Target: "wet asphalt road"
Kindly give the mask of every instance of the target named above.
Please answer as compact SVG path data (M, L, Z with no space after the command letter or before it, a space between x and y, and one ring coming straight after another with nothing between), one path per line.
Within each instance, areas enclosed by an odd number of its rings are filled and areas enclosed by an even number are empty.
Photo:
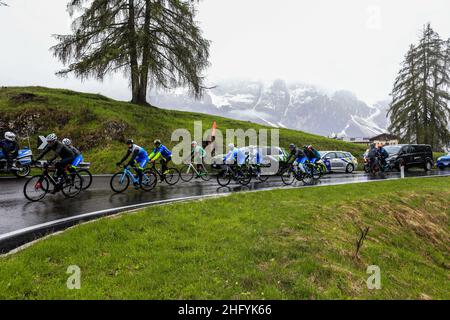
M231 185L224 188L219 186L213 177L210 182L196 181L188 183L181 182L175 186L169 186L165 184L160 184L151 192L147 193L131 188L123 194L113 194L109 186L110 177L94 177L93 184L89 190L84 192L74 199L67 199L62 195L47 195L41 202L35 203L28 202L23 195L23 186L26 181L12 178L0 178L0 235L35 225L90 212L155 201L175 199L185 197L268 189L271 188L284 187L280 177L271 177L266 183L253 182L248 186ZM322 178L318 185L331 185L364 182L372 180L380 180L380 178L373 178L361 173L354 174L331 174ZM450 175L450 171L434 171L426 173L418 171L407 173L407 177L418 176L429 176ZM400 178L400 173L388 173L385 179ZM296 187L302 186L302 182L296 182Z

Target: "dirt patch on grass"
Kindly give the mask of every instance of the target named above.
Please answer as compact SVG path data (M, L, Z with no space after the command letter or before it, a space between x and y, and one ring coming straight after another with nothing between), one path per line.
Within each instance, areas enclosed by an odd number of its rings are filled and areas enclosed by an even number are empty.
M374 217L371 223L389 229L393 232L412 231L423 240L431 243L438 247L448 249L448 243L450 243L450 237L448 229L449 221L448 215L450 208L450 192L444 192L440 194L398 193L388 200L388 198L376 201L364 200L348 205L341 206L340 210L344 212L343 220L351 221L355 224L360 224L367 219L367 215Z
M0 121L0 131L7 131L7 130L15 132L21 136L33 135L39 133L50 131L54 131L56 129L60 129L66 125L69 121L71 116L71 113L57 109L51 108L45 108L43 109L31 109L20 111L21 112L4 113Z
M14 94L9 97L9 101L14 104L23 104L31 102L43 103L47 103L49 98L40 96L32 93L27 93L23 92L25 93Z
M430 241L435 244L447 246L450 242L450 238L447 230L448 222L447 216L436 212L431 212L426 208L419 208L415 209L407 206L400 206L397 208L385 208L386 212L394 217L402 227L412 230L419 236L425 240Z
M112 120L104 122L100 128L93 129L86 131L81 131L76 128L70 131L66 131L66 136L77 142L77 145L81 151L85 151L101 146L105 146L109 143L113 141L126 142L126 135L129 129L128 125L124 122L116 120Z

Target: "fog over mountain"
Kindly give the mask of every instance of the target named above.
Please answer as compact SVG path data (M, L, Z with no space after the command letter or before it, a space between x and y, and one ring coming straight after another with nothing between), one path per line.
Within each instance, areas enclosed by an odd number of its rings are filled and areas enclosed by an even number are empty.
M207 91L201 100L196 100L188 95L186 90L182 88L165 92L159 91L152 91L150 100L151 104L164 108L199 112L250 121L275 127L295 129L326 136L334 134L346 137L371 137L384 132L388 126L388 120L385 115L390 101L380 101L371 106L358 99L356 95L348 91L327 92L315 86L299 82L289 82L278 79L270 82L243 80L228 80L218 83L215 88Z

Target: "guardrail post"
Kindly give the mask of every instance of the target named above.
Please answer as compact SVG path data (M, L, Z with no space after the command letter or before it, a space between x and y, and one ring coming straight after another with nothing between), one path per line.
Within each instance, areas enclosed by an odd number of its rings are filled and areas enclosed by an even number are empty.
M401 179L404 179L405 177L405 168L406 167L402 166L400 168L401 175Z

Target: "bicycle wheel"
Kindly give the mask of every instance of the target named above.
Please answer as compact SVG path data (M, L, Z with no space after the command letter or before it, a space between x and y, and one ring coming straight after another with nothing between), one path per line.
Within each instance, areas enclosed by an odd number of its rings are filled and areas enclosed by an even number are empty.
M73 198L79 194L83 189L83 178L76 172L74 172L69 174L64 182L61 190L63 194L66 198Z
M228 170L221 170L217 176L217 181L220 186L224 187L229 185L231 181L231 176Z
M314 180L313 176L312 175L312 174L307 173L303 173L301 177L301 179L305 185L308 185L313 184Z
M49 192L49 188L50 184L48 179L45 176L41 175L37 175L39 176L34 176L25 183L23 191L24 192L24 196L30 201L35 202L39 201L44 198L47 193Z
M82 177L83 181L83 191L88 189L91 186L93 177L92 178L92 174L86 169L79 169L81 170L77 170L78 174Z
M113 192L117 193L121 193L125 191L129 186L130 182L130 178L123 172L119 172L112 176L110 183L110 186Z
M286 168L282 171L281 176L281 178L284 184L287 185L292 185L294 182L296 178L296 176L292 168Z
M317 180L316 181L320 179L321 177L320 169L317 166L313 165L312 165L310 169L313 180Z
M194 177L194 170L192 166L190 165L185 165L181 171L181 175L180 176L182 181L185 182L190 182Z
M151 191L152 190L156 187L157 183L158 180L156 175L152 170L148 169L143 172L143 177L142 182L141 189L147 192Z
M206 170L201 173L200 174L201 179L204 181L210 181L211 179L211 177L207 171Z
M177 169L173 168L169 168L168 171L168 172L165 176L164 180L165 180L167 184L171 185L175 185L179 182L180 178L180 173Z
M252 177L251 173L248 170L244 169L240 169L238 172L238 183L245 186L249 184L250 184Z
M327 169L325 165L322 163L320 164L319 165L319 170L322 178L327 172Z

